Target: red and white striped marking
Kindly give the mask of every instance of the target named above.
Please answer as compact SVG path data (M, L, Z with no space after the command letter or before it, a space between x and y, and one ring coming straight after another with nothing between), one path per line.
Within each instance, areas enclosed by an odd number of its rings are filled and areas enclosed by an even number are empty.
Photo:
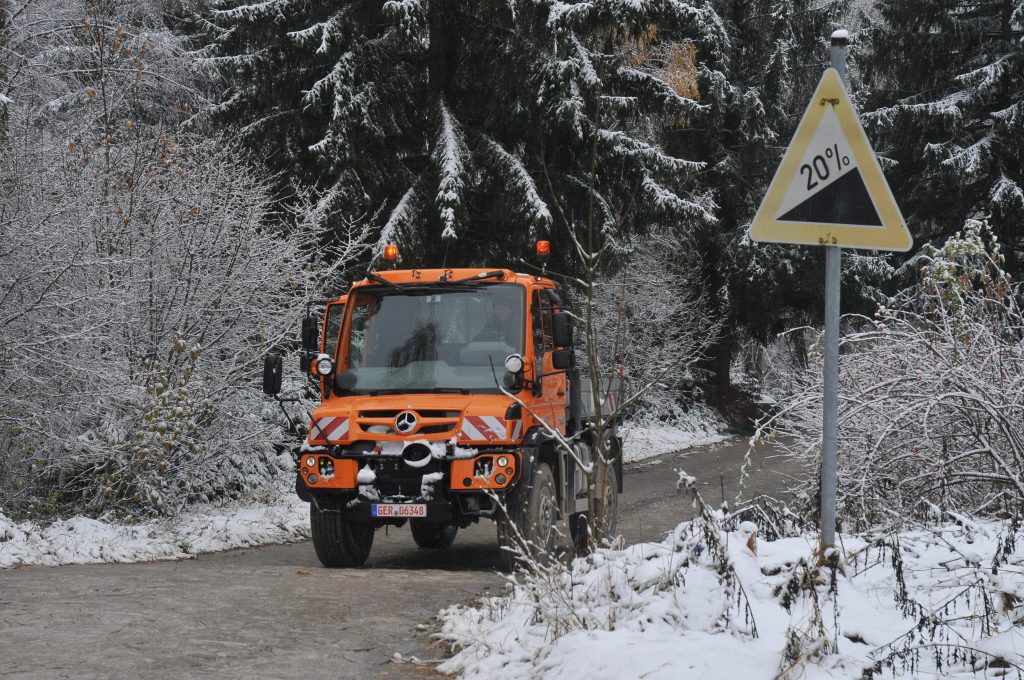
M462 439L473 441L493 441L506 439L506 420L493 416L464 416L460 433Z
M325 417L317 420L313 428L310 429L309 438L311 443L326 441L329 443L334 443L342 440L347 437L349 430L349 417Z

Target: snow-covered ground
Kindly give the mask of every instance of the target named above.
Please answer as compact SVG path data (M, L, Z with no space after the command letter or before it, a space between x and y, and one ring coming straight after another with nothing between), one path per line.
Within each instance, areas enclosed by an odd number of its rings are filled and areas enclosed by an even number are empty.
M473 607L455 606L441 612L441 636L456 653L439 668L468 680L535 678L595 680L699 678L709 680L797 678L939 677L946 678L1017 677L1024 664L1024 537L1010 522L962 522L872 539L842 536L847 559L844 573L837 573L833 591L828 570L809 570L815 546L815 535L750 541L757 528L748 521L727 532L716 522L699 519L682 524L661 543L642 543L576 560L571 569L531 578L521 576L507 596L486 598Z
M126 525L115 522L79 517L58 521L46 526L33 522L15 523L0 512L0 569L23 565L54 565L114 562L138 562L166 559L182 559L198 554L235 548L297 541L309 537L308 506L297 498L292 490L293 478L289 475L278 490L271 492L263 502L217 506L197 507L176 517Z
M679 413L670 423L652 422L626 422L620 430L623 439L624 462L635 462L656 456L697 446L717 443L727 438L724 422L714 409L704 405L695 405L686 414Z

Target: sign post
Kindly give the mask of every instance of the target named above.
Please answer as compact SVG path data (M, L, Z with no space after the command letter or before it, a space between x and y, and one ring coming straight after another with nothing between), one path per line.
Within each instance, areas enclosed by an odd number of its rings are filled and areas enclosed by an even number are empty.
M820 485L820 501L821 543L823 550L833 547L835 543L837 476L838 392L839 362L839 321L840 317L841 247L837 245L826 245L825 310L824 314L825 348L823 385L822 458ZM846 67L848 37L845 31L836 31L831 38L831 64L838 74L844 87L848 86ZM843 201L845 197L841 194L836 197L836 201ZM836 212L844 211L841 206Z
M820 526L822 556L827 559L835 543L836 510L841 249L846 248L903 251L910 250L912 239L846 91L846 62L849 39L845 29L831 34L831 68L825 71L752 223L750 233L754 241L824 246L825 252L825 284L823 405Z

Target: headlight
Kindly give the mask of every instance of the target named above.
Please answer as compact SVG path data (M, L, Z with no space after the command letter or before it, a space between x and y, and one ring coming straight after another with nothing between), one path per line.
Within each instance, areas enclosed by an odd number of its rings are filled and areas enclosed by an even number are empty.
M507 371L511 373L516 374L522 371L524 366L524 362L522 356L518 354L512 354L507 357L504 362L504 365Z
M508 461L507 457L503 456L501 456L497 459L497 463L498 467L505 467L508 465Z
M312 469L315 465L315 458L311 456L306 458L306 466Z
M316 361L315 368L317 373L322 376L327 376L334 370L333 362L328 356L321 356Z

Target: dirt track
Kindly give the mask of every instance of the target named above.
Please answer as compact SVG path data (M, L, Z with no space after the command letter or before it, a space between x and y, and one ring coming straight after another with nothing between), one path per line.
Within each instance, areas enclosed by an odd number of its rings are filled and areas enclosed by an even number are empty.
M450 551L417 550L407 528L379 531L366 569L328 570L321 568L309 543L230 551L185 561L143 564L21 568L0 573L0 678L421 678L435 675L430 669L392 662L394 653L431 659L442 652L430 646L426 631L439 608L503 590L504 578L495 572L498 556L493 523L482 523L461 532ZM681 467L698 478L705 499L716 504L735 497L739 470L746 447L745 439L656 458L627 468L620 510L620 527L628 542L654 539L691 515L690 500L676 493L674 468ZM756 456L746 492L781 494L796 465L764 451Z

